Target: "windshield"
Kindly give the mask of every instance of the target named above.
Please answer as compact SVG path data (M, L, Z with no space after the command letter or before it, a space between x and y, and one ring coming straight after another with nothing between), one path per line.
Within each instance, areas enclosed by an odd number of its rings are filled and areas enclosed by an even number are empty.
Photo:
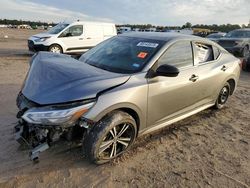
M57 25L52 28L47 32L50 34L57 34L67 27L69 24L61 23Z
M113 72L126 74L131 73L135 73L141 71L142 69L159 49L160 49L165 42L164 41L138 38L122 36L118 36L107 40L83 54L79 60L96 67Z
M226 33L226 37L231 38L249 38L250 36L250 31L245 31L235 30L237 31L232 31L227 34Z

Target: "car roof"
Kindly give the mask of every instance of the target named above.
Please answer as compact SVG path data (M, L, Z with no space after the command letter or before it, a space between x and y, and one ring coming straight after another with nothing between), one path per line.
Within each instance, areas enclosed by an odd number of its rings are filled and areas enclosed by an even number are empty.
M250 31L250 28L244 28L242 29L238 29L232 31Z
M129 37L142 38L146 39L159 40L167 42L171 40L177 39L175 40L182 39L201 39L201 38L196 36L190 35L181 34L172 32L129 32L127 33L122 34L119 36L125 36Z
M186 40L196 40L202 42L204 42L208 44L213 45L223 50L223 48L219 45L216 43L205 38L199 37L200 36L189 35L172 32L129 32L122 34L118 35L118 37L120 36L124 36L138 38L146 39L159 40L163 41L167 43L171 41Z
M72 22L67 23L70 24L91 24L106 25L116 25L114 23L102 22L88 21L74 21Z

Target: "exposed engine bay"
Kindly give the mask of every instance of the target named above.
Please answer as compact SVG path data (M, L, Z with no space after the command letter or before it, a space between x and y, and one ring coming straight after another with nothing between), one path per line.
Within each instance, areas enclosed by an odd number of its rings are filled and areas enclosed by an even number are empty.
M50 148L51 145L61 139L65 139L68 141L81 141L84 137L84 135L87 131L90 124L94 123L90 121L81 117L73 122L71 121L67 123L60 125L47 125L33 124L26 121L22 118L27 111L31 108L36 108L34 107L40 106L30 101L26 98L20 93L17 99L17 105L20 110L17 115L18 120L19 119L18 123L15 127L15 138L21 145L26 146L30 149L30 159L33 161L38 161L40 153Z

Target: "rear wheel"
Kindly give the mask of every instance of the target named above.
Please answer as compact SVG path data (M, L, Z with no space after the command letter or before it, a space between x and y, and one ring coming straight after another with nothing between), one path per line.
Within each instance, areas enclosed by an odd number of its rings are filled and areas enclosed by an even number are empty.
M219 109L223 108L228 99L230 95L230 84L227 82L223 87L220 92L215 104L215 108L218 109Z
M127 150L128 150L135 140L137 131L136 121L128 114L124 112L120 111L116 111L106 117L97 124L88 134L84 140L83 147L85 153L89 159L91 161L97 164L102 164L108 162L113 159L120 155Z
M62 53L62 49L61 46L60 46L56 44L52 44L49 48L49 51L55 53Z

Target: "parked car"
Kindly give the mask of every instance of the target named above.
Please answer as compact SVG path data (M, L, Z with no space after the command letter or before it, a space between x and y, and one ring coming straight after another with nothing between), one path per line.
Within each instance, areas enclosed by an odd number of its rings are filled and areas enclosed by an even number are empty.
M124 33L131 32L132 31L131 27L118 27L117 30L118 34L123 34Z
M27 143L33 148L31 152L31 160L37 159L39 153L49 148L51 144L62 136L71 139L76 138L75 133L82 133L84 151L90 160L98 164L105 163L120 155L131 147L137 136L145 134L161 128L211 107L219 109L224 106L228 98L235 90L240 74L240 61L217 44L209 40L193 36L174 33L150 33L133 32L113 37L103 42L85 53L77 60L66 55L41 52L32 58L30 69L22 88L17 98L17 105L20 110L17 115L20 123L15 127L17 141Z
M218 41L218 45L219 44L227 50L237 56L240 56L245 58L249 55L250 51L250 29L236 29L238 30L234 30L226 34L225 37L224 37Z
M48 51L58 53L67 53L84 52L91 48L95 46L99 43L113 36L117 35L115 24L109 23L84 22L78 21L71 23L60 23L48 31L44 33L37 34L33 36L28 39L28 46L29 50L34 52L41 51Z
M222 38L226 35L226 33L220 32L216 33L209 34L206 38L207 38L215 42L219 42L217 41Z

